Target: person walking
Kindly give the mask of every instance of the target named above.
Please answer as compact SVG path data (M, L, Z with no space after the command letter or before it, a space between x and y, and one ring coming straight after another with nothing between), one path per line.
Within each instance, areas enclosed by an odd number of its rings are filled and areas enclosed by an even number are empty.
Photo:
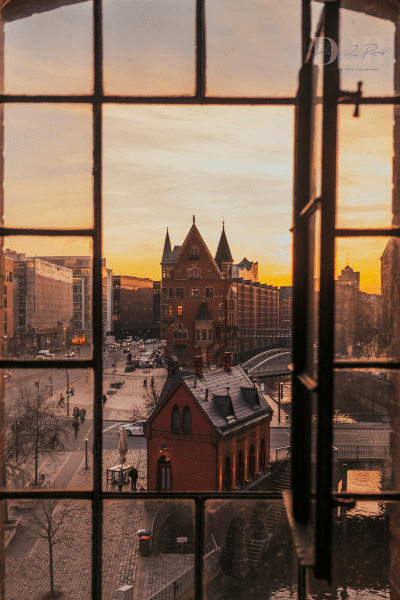
M60 396L58 404L60 407L64 407L65 405L65 399L62 393L60 393Z
M75 406L73 410L73 417L76 419L80 418L79 417L79 412L80 414L79 407Z
M154 387L155 381L153 376L151 379L151 387Z
M85 419L86 414L86 410L83 408L81 408L79 412L79 414L81 421L81 423L82 425Z
M107 400L107 398L105 394L103 394L102 398L103 406L104 406Z
M75 438L77 438L79 430L79 423L78 418L74 418L72 425L74 429Z
M146 377L143 381L143 387L146 388L147 388L147 381Z
M132 466L128 474L131 479L131 491L136 490L136 484L138 477L138 472L136 468Z
M118 480L119 492L122 492L122 487L124 483L123 471L122 468L119 471L118 476Z

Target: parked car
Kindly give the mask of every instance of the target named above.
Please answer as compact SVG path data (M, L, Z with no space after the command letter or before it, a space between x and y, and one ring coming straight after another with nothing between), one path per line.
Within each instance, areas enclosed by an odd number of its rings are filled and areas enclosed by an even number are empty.
M119 428L119 434L124 429L126 430L127 436L138 435L144 435L144 433L143 428L146 421L140 421L125 425L124 425Z
M66 353L66 357L74 357L75 355L74 351L71 351Z
M135 365L131 363L128 363L125 368L125 372L131 372L135 371Z
M124 347L123 349L123 353L129 353L129 347Z

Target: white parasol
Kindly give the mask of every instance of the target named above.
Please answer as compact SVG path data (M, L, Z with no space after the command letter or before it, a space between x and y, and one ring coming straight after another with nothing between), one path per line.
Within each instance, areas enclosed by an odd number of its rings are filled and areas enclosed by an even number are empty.
M120 464L124 464L126 461L126 455L128 451L128 443L127 434L125 428L122 428L120 434L119 442L118 447L118 451L120 455Z

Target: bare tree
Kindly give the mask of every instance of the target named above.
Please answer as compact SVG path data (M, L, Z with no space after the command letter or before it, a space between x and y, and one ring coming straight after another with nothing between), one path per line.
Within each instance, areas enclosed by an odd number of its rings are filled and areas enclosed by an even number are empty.
M164 387L166 377L164 376L155 380L152 377L145 387L143 389L143 393L142 397L143 401L142 404L136 407L132 407L132 421L140 420L144 420L148 419L155 409L159 398ZM153 386L152 383L152 379L153 379Z
M25 524L25 527L33 533L38 538L46 540L48 545L49 557L50 595L51 599L57 597L54 585L54 549L55 545L61 543L66 545L72 547L71 529L70 524L72 523L75 512L70 501L61 501L54 499L44 499L38 501L34 507L29 510L30 517L30 522Z
M19 395L14 404L15 412L15 419L20 422L19 440L21 440L25 456L34 459L34 485L38 484L38 469L39 455L52 451L52 440L57 439L67 439L71 428L71 423L57 415L57 403L46 396L45 390L38 387L37 391L33 391L26 388L21 388Z

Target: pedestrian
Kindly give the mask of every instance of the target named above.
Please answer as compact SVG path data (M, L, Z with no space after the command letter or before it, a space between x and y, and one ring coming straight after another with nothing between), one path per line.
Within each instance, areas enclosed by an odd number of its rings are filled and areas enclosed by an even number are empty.
M153 376L151 379L151 387L154 387L155 381Z
M145 378L143 382L143 387L146 388L147 386L147 379Z
M105 394L103 394L102 398L103 406L104 406L107 400L107 398Z
M131 479L131 491L136 490L136 484L138 477L138 472L136 468L132 466L128 474Z
M119 492L122 492L122 487L124 483L123 471L122 468L119 471L118 476L118 480Z
M65 404L65 399L62 393L60 393L59 403L58 401L59 406L64 406Z
M77 438L79 430L79 423L78 418L74 418L72 425L74 429L75 437L76 438Z
M85 419L86 414L86 410L83 408L81 408L79 412L79 414L81 421L81 423L82 425Z
M79 418L80 410L79 412L79 407L75 406L73 410L73 416L76 420L77 419Z

